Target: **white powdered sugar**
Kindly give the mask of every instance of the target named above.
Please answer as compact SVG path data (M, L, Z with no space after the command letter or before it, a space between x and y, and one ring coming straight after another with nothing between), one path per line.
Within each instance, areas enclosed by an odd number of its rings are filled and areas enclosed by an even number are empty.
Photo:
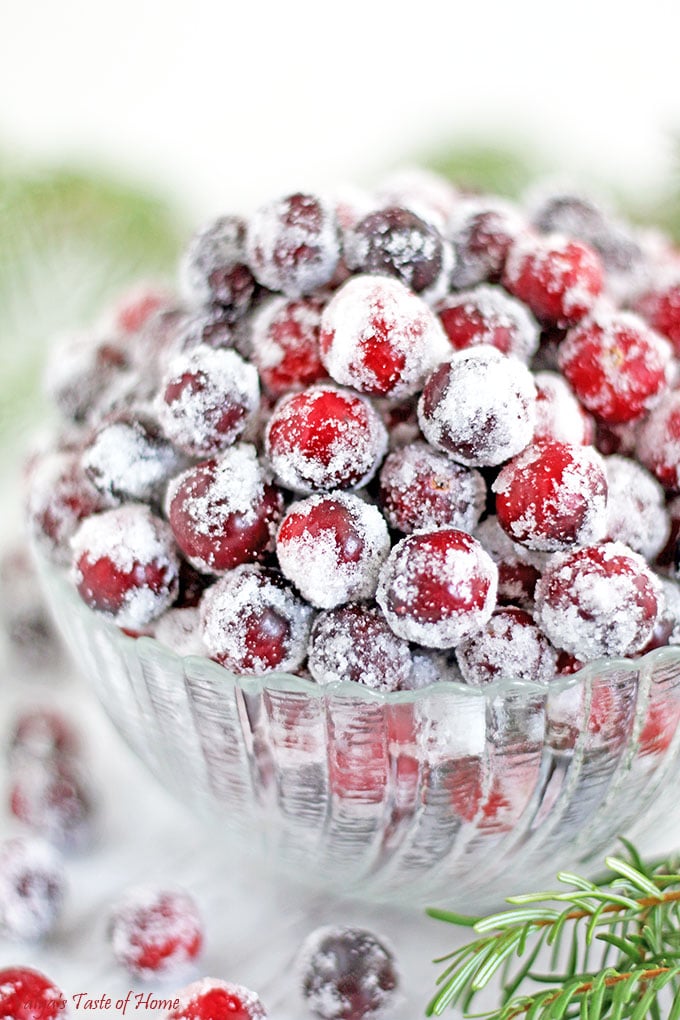
M169 478L182 467L184 459L167 441L148 432L140 421L122 420L103 426L83 453L81 460L84 471L98 489L111 499L151 502L159 499Z
M665 497L663 488L649 472L633 460L617 455L613 455L605 459L608 487L607 520L607 534L610 539L622 542L641 554L649 561L653 560L664 547L670 533L670 518L665 506Z
M456 207L461 201L460 194L450 181L444 177L419 167L406 167L392 173L381 181L376 191L376 196L381 206L399 206L410 210L440 230L444 230Z
M400 685L400 690L407 690L416 691L440 682L461 682L462 676L453 655L425 648L414 647L411 652L412 668L408 679Z
M479 229L480 223L485 224L481 236L488 241L491 237L498 239L502 246L506 246L526 229L526 222L520 210L509 201L492 196L476 196L461 199L455 204L447 224L446 235L452 240L457 259L452 278L452 285L458 289L474 286L488 279L492 273L499 273L505 258L487 244L470 244L474 234Z
M233 514L241 514L246 522L254 521L263 497L267 476L259 461L255 447L250 444L241 443L233 446L222 453L209 472L209 484L190 486L182 499L183 508L190 520L193 528L198 534L208 536L218 533L225 520ZM185 488L185 482L193 479L197 469L191 468L171 480L166 495L166 508L168 512L180 488ZM209 570L209 566L196 564L197 569Z
M245 258L244 243L244 223L238 217L225 216L207 224L195 234L181 259L179 266L179 289L184 300L191 305L204 305L215 298L210 283L211 276L227 273L244 262Z
M276 550L281 570L296 586L303 596L315 607L327 609L351 600L371 598L375 593L380 569L390 550L390 540L386 522L378 509L357 496L338 491L324 495L315 495L291 505L279 529Z
M680 586L676 581L659 575L658 579L662 588L664 607L660 622L668 635L667 640L668 645L680 645Z
M437 317L423 300L394 278L368 275L358 275L349 279L336 293L323 310L321 324L321 358L330 376L340 384L351 386L364 393L397 397L414 394L420 387L428 373L449 355L450 347Z
M532 440L535 424L536 389L530 371L518 359L507 357L493 347L481 346L458 352L429 377L418 404L418 417L421 429L430 444L466 466L496 466L516 455Z
M524 681L547 684L555 677L557 653L545 636L527 613L514 607L498 608L484 628L462 640L456 650L456 657L462 674L467 683L477 685L495 681Z
M202 922L195 903L189 894L179 889L167 889L150 885L130 888L115 907L110 923L111 943L114 958L134 975L140 977L156 977L177 971L195 958L202 939ZM145 963L145 957L154 963Z
M178 1009L170 1014L170 1018L176 1015L183 1015L193 1007L194 1012L200 1007L202 1000L214 991L221 991L227 997L238 1001L250 1020L266 1020L267 1014L259 998L255 992L243 986L214 978L207 977L192 983L181 990L176 998L179 1002Z
M199 609L191 607L168 609L154 625L153 634L158 641L165 645L176 654L182 657L191 656L207 656L207 650L202 637Z
M104 508L106 502L103 496L97 491L81 469L78 454L68 451L54 451L40 455L30 467L27 509L32 535L53 560L62 565L70 563L70 552L69 543L84 516Z
M350 680L375 690L392 691L407 685L412 673L412 659L409 644L394 634L377 607L353 605L321 613L315 619L311 634L308 655L308 667L315 680L322 685Z
M675 491L680 490L680 390L672 390L664 395L661 400L641 425L637 434L636 453L639 459L658 479L667 488Z
M552 233L542 237L529 233L518 235L509 251L505 266L505 278L512 292L522 284L522 278L528 264L532 265L534 278L542 281L545 297L559 299L560 312L568 319L573 316L580 317L596 305L601 287L591 282L581 269L575 273L574 261L569 257L569 250L573 245L572 240L562 234ZM593 250L590 261L593 267L599 266L599 258Z
M119 375L125 374L126 360L125 353L116 341L97 334L78 333L61 335L55 338L50 347L50 352L44 376L44 385L48 395L56 404L65 416L76 421L88 420L95 416L98 400Z
M574 444L586 444L592 441L593 429L592 421L581 406L567 382L557 372L543 371L534 374L534 382L537 388L536 419L534 441L551 440Z
M540 335L538 324L525 305L510 296L500 287L487 284L481 284L474 289L452 294L437 307L440 316L450 309L459 309L475 324L475 331L467 340L465 347L485 345L495 346L504 353L511 355L527 363L538 348Z
M23 941L36 941L48 935L54 927L60 915L66 886L66 875L61 856L48 842L34 838L15 838L0 844L0 932L7 937Z

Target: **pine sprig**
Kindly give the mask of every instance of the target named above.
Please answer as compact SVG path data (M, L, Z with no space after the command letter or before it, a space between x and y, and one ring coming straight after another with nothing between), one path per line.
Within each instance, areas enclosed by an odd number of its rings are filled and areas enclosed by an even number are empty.
M427 1008L428 1016L438 1016L449 1006L458 1006L466 1017L476 1016L491 1020L566 1020L575 1016L590 1020L680 1020L680 874L674 859L645 863L632 845L623 840L625 855L606 858L607 874L594 882L568 871L556 876L567 889L508 897L509 909L486 917L472 917L439 910L428 911L433 918L471 928L478 937L434 962L447 965L438 980L439 989ZM469 1012L475 998L499 974L501 987L500 1005L494 1010L477 1014ZM551 972L544 974L535 968L547 955Z

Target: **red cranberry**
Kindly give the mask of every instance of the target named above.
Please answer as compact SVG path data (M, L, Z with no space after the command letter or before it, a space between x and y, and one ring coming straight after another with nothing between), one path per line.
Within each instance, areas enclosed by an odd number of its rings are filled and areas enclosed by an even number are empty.
M130 336L137 334L146 324L152 316L170 304L172 300L172 295L167 289L160 285L151 283L143 283L135 286L122 295L113 308L112 325L115 332Z
M217 574L241 564L262 559L274 548L274 535L283 507L283 499L277 488L270 483L257 458L255 448L245 443L227 449L219 459L206 461L183 473L171 482L167 494L167 516L179 547L194 567L205 572Z
M227 349L233 347L238 333L231 320L228 310L218 304L211 304L196 311L191 315L187 315L179 322L166 352L161 360L163 369L169 359L175 355L192 350L200 346L205 346L218 349Z
M373 476L386 450L387 436L381 420L369 402L362 396L330 386L317 385L305 391L282 398L272 413L265 432L265 449L278 480L286 487L298 492L309 492L363 485Z
M519 302L509 296L500 288L481 284L476 289L448 296L436 309L451 346L457 351L482 345L495 347L504 354L512 355L527 363L539 346L539 332L537 324L526 308Z
M561 376L551 370L534 373L534 380L537 390L536 413L536 424L534 434L534 442L552 440L565 443L587 445L593 443L594 431L593 421L580 405L569 386Z
M605 212L591 197L568 190L551 188L540 187L532 196L529 201L532 225L542 234L558 233L593 245L604 229L605 219Z
M29 941L38 940L51 933L60 917L66 882L64 869L59 854L48 844L36 839L15 838L0 844L0 931L12 938ZM2 1001L0 991L0 1011Z
M478 471L458 465L445 455L437 452L424 442L415 442L389 454L380 472L380 506L390 526L404 533L410 533L421 529L430 530L443 526L448 526L472 533L486 505L486 484Z
M233 321L239 318L250 308L256 287L254 278L247 264L246 251L246 222L237 216L223 216L204 227L192 240L183 258L180 270L183 291L191 303L200 304L215 303L229 310L229 316Z
M452 528L407 536L393 548L381 572L376 598L390 626L399 637L431 647L439 648L454 647L467 634L482 627L490 617L495 605L498 575L497 567L478 542L467 533Z
M428 373L451 351L437 317L421 298L410 291L395 278L359 275L347 281L330 300L322 315L320 341L321 359L331 377L337 382L371 395L400 397L414 394L421 386Z
M665 395L641 425L637 434L636 453L639 460L658 480L667 491L680 491L680 457L678 453L680 446L680 390L673 390Z
M18 762L25 758L43 760L59 757L76 757L80 750L80 738L67 718L54 709L45 707L32 707L21 712L15 720L9 740L10 758Z
M671 343L676 356L680 356L680 280L675 278L657 286L643 294L635 303L635 309L656 331L669 339Z
M177 595L179 564L172 533L166 523L152 514L147 507L137 504L129 504L88 518L81 525L72 542L76 585L81 597L91 608L108 616L121 626L133 629L142 628L158 616L173 603Z
M12 814L38 835L48 840L56 846L67 850L81 849L91 841L94 809L91 795L84 782L79 768L73 760L63 757L26 763L12 773L10 787L10 803Z
M281 570L311 604L320 608L331 608L352 599L364 599L374 596L380 568L390 550L390 540L386 523L378 509L352 494L336 492L326 495L316 495L295 503L290 507L279 528L276 550Z
M110 936L114 958L135 977L144 978L168 974L195 960L201 949L203 941L202 923L193 899L185 891L152 887L140 887L129 890L115 908L110 921Z
M575 324L592 309L603 288L603 268L599 257L588 245L556 235L540 238L528 235L519 239L511 248L505 265L504 284L513 295L526 303L539 320L548 324L566 326Z
M250 266L259 284L294 298L310 293L332 280L340 255L339 232L333 208L314 196L298 193L263 205L253 216L248 226L246 246Z
M234 350L199 346L173 359L161 383L157 405L160 422L168 438L181 450L193 457L214 456L238 439L257 410L260 396L257 372L254 366L245 362Z
M412 671L412 659L408 643L394 634L378 608L361 604L351 604L320 613L316 618L311 631L308 663L311 674L318 683L325 684L351 680L376 690L391 691L408 687Z
M475 536L497 565L499 574L498 583L498 603L515 603L527 608L533 606L535 586L544 565L545 554L533 551L513 541L501 527L496 516L488 516L476 529Z
M311 1012L322 1020L371 1020L394 1007L399 977L393 952L383 941L367 930L348 927L321 927L307 937L300 950L299 965L301 976L302 993Z
M616 455L605 459L608 488L607 517L607 535L609 539L622 542L641 554L650 562L662 551L670 532L670 519L665 507L664 492L662 487L641 465L630 459Z
M586 661L603 656L628 656L640 651L651 637L662 609L660 584L640 556L621 543L613 542L582 548L555 556L536 585L536 619L554 645Z
M396 205L372 212L359 222L345 239L345 259L349 269L356 272L395 277L412 291L431 300L441 296L446 291L453 262L453 251L436 228L408 209Z
M128 368L128 359L122 345L116 341L83 335L66 338L55 344L50 353L46 375L48 393L64 416L75 422L82 423L96 417L96 408L110 387L123 376Z
M485 281L494 282L500 281L509 250L516 237L526 228L520 212L509 203L492 198L468 198L455 207L449 224L449 235L453 243L456 259L456 263L451 278L452 285L456 288L470 287Z
M167 481L182 466L179 455L151 422L129 415L123 415L101 426L83 452L81 462L83 470L91 482L104 496L109 504L120 501L154 502L159 499Z
M596 315L569 332L559 351L559 365L582 405L600 420L610 424L625 423L638 418L656 402L659 395L666 386L670 354L667 344L634 316L624 313L610 315Z
M253 319L251 327L252 359L258 370L262 384L270 394L277 397L292 391L303 389L325 378L326 372L320 358L319 338L322 304L318 299L310 298L291 301L281 297L272 297L261 309Z
M267 1014L258 996L250 990L242 986L210 978L205 978L186 987L179 994L179 1006L166 1014L166 1020L266 1020Z
M37 971L24 967L0 969L0 1014L10 1020L59 1020L66 1015L66 1000L62 992L47 978Z
M227 573L205 593L201 606L203 639L211 655L224 666L238 674L259 674L297 669L305 659L312 615L311 607L296 595L276 570L246 565Z
M454 657L449 654L425 648L413 647L411 651L411 672L407 679L399 684L399 690L407 690L416 691L440 682L460 682L462 677Z
M601 457L592 447L546 441L531 445L502 468L492 488L496 496L496 513L500 524L513 540L539 551L556 551L577 544L588 544L604 538L606 530L607 482L605 465Z
M534 431L536 390L529 370L516 359L507 357L492 347L480 347L459 352L433 372L426 381L418 406L418 416L421 428L428 442L457 461L468 466L496 466L520 452L530 441Z
M469 635L460 642L456 650L458 664L465 680L470 684L477 685L495 681L525 681L543 684L549 683L555 677L557 652L526 611L512 606L506 606L496 610L482 629Z

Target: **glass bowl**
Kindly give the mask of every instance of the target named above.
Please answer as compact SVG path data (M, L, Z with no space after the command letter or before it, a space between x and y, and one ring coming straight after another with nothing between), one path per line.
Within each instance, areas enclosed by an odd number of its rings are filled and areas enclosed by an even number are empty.
M496 906L508 892L554 885L556 870L596 867L619 835L652 835L657 844L671 828L680 770L680 648L659 648L638 659L593 662L574 676L557 678L547 687L521 682L494 683L480 689L446 681L415 692L380 694L349 681L324 687L292 675L272 674L259 678L236 676L205 657L181 658L152 638L131 639L83 604L64 573L44 562L39 563L48 600L74 659L91 682L121 735L169 791L224 830L264 853L272 867L329 890L403 904L435 904L475 912Z

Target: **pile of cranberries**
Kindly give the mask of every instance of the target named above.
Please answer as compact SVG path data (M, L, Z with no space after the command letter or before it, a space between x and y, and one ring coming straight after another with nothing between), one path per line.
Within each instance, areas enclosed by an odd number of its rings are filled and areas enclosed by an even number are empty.
M147 286L123 297L90 332L72 338L55 355L48 385L64 419L59 437L28 464L29 510L34 532L56 561L68 567L83 601L133 636L152 635L182 654L205 654L239 675L291 670L323 684L345 678L387 691L411 689L440 676L476 685L510 677L541 683L600 656L635 656L662 642L680 642L675 538L680 525L680 252L660 233L631 227L581 193L547 188L516 205L492 196L466 194L424 171L386 181L374 194L288 195L264 205L248 218L221 216L194 237L180 261L178 294Z

